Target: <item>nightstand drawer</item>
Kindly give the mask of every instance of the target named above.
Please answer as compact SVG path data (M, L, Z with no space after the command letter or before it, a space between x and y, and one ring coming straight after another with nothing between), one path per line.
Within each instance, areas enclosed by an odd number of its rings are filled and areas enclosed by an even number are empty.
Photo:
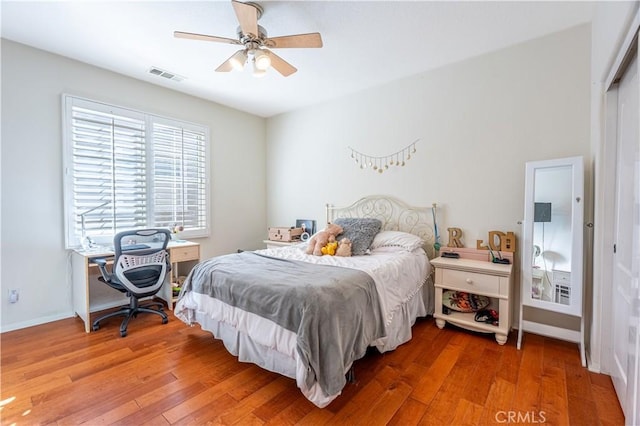
M266 244L267 249L282 247L290 246L298 244L300 244L301 240L287 241L279 241L267 240L263 240L263 243Z
M451 288L455 287L455 289L472 293L481 293L500 294L500 277L491 275L471 272L445 269L441 272L443 273L442 278L443 282L441 283L444 287Z
M199 245L193 245L195 246L179 247L175 247L170 249L170 261L173 263L181 262L191 260L199 260Z

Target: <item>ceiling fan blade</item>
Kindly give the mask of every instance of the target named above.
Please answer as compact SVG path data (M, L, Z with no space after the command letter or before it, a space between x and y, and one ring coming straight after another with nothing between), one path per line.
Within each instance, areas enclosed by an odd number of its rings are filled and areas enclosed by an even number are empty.
M319 48L324 47L320 33L315 33L301 34L269 38L265 41L265 45L270 48Z
M248 58L246 50L241 49L237 51L217 68L214 70L217 72L229 72L235 69L239 69L239 70L243 69L245 65Z
M215 69L216 72L229 72L233 70L233 67L231 63L231 58L230 58L224 62Z
M269 56L271 60L271 66L282 75L286 77L296 72L298 68L296 68L274 53L268 50L264 50Z
M174 31L174 36L177 38L191 39L198 40L224 43L237 45L242 44L238 40L222 37L207 35L192 33L178 31Z
M246 35L251 34L255 37L259 36L257 20L258 22L258 13L257 9L253 5L244 3L236 0L231 0L239 23L243 34Z

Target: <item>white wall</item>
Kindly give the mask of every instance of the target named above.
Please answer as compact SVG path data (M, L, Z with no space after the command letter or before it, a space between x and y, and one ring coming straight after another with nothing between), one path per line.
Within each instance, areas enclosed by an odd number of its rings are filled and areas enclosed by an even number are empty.
M68 93L170 117L201 123L210 127L212 168L211 181L212 236L200 240L202 257L232 252L239 248L259 248L266 229L265 140L265 120L258 117L29 47L2 39L2 71L1 224L1 329L5 331L72 316L69 257L64 247L62 167L61 93ZM7 300L8 289L20 289L20 302L10 305Z
M453 226L463 229L465 246L475 248L477 239L486 240L489 230L520 231L517 221L523 217L525 161L581 155L588 157L590 120L589 106L590 26L584 25L569 30L408 78L320 105L270 118L267 123L268 224L273 225L291 225L296 218L314 218L324 225L324 203L348 204L367 194L392 194L412 204L429 206L433 201L442 204L441 229ZM351 159L348 146L373 156L389 155L416 140L420 138L415 155L404 168L395 168L382 174L359 169Z
M320 227L324 225L324 203L346 205L367 194L390 194L415 205L429 206L436 201L441 206L439 227L446 245L448 227L462 228L464 246L476 248L476 240L486 241L490 230L514 231L520 240L524 205L524 174L526 161L578 156L590 157L590 25L582 25L571 29L365 91L320 105L270 118L267 122L267 174L268 188L267 219L270 226L292 224L296 218L316 219ZM350 157L349 147L372 156L383 156L401 149L420 137L415 156L404 168L394 168L382 174L358 168ZM577 330L580 322L575 318L553 316L542 313L553 324ZM519 300L520 274L516 272L514 300ZM528 314L528 319L541 320L541 311ZM516 325L518 311L515 303L513 315ZM588 178L592 170L587 162L585 169Z

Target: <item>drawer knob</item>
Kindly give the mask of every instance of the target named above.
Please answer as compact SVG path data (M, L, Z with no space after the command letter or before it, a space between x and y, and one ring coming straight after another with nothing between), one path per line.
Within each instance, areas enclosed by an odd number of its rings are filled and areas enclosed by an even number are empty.
M471 278L467 278L466 281L468 284L472 284L473 282Z

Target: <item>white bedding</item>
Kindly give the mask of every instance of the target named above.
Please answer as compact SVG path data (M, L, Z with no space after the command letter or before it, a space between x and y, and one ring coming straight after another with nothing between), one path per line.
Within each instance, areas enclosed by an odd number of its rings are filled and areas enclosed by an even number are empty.
M387 248L371 251L369 255L347 257L333 256L317 256L305 254L306 243L296 245L269 249L260 250L256 252L270 256L303 261L312 263L345 267L361 270L368 273L375 281L385 315L385 322L388 326L401 304L405 302L417 292L430 272L430 264L425 252L421 249L410 252Z
M386 337L370 343L382 352L391 350L411 339L411 328L417 317L433 313L433 296L432 283L428 278L430 274L430 264L426 254L421 248L410 252L386 248L374 250L369 255L348 257L305 255L306 243L291 246L257 251L269 256L351 268L367 272L374 280L385 317ZM320 407L326 406L340 394L325 396L317 384L308 389L304 387L305 367L299 362L296 347L296 334L279 326L271 321L231 306L202 294L191 292L184 295L178 302L175 309L175 315L188 324L197 323L223 341L228 351L238 357L240 361L252 362L264 368L296 379L298 387L309 400Z

